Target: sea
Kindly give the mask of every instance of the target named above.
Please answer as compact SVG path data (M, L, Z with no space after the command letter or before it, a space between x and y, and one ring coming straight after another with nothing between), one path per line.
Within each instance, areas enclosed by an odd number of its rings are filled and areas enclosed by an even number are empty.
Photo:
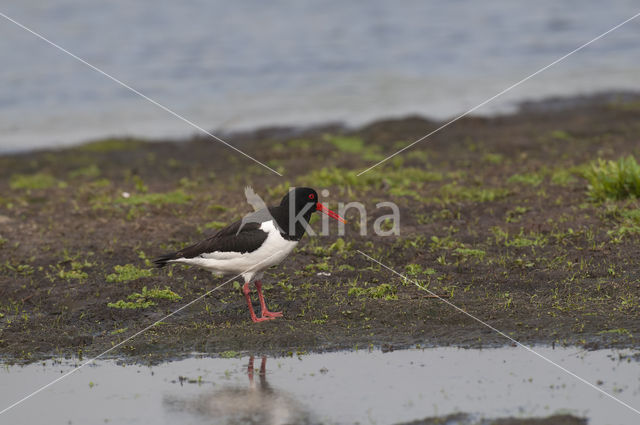
M188 138L204 129L219 134L265 126L307 126L336 121L354 127L377 119L417 114L436 119L452 118L482 104L473 114L488 115L513 112L522 101L614 91L640 91L640 16L484 104L491 98L640 12L640 2L628 0L540 0L536 1L494 0L483 2L467 0L327 1L115 0L0 0L0 153L66 146L105 137ZM137 94L113 80L129 85Z

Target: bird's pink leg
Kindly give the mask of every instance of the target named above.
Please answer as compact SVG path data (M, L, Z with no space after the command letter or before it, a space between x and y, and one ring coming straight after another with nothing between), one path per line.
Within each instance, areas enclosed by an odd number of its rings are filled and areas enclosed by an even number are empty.
M259 318L256 317L251 301L249 283L245 283L242 289L246 299L251 317L252 322L261 322L263 321L272 319L272 317L265 317L263 314L263 317ZM262 301L262 296L261 299Z
M281 317L283 316L282 312L272 312L268 311L262 292L262 286L261 281L258 280L254 282L258 293L261 306L262 317L265 318L272 318Z

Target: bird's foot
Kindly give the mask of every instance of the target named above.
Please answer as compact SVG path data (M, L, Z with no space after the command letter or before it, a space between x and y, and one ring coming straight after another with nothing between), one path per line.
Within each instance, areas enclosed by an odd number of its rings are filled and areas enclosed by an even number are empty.
M283 313L281 312L271 312L267 310L263 310L262 313L262 317L265 318L269 318L271 319L279 317L283 317Z
M253 317L251 318L254 323L262 322L265 321L272 320L275 318L273 317L266 317L264 316L259 318L257 317Z

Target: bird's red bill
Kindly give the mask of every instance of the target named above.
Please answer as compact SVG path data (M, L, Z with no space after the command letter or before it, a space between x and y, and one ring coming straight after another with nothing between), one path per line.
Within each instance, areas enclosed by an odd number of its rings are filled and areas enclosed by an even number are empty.
M320 203L318 202L316 206L317 210L343 223L346 223L346 220L339 215L333 211L327 208Z

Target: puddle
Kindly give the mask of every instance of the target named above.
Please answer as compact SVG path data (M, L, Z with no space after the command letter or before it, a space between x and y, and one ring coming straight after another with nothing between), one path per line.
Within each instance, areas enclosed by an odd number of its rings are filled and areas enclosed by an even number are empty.
M153 366L122 366L113 361L100 361L75 373L0 416L0 423L5 424L205 424L260 423L264 425L273 424L340 423L389 424L463 412L478 418L519 417L544 417L561 412L589 418L589 424L638 424L638 415L565 373L520 348L473 350L450 348L404 350L386 353L363 351L305 355L291 358L248 358L216 359L195 357ZM636 408L640 408L640 363L630 358L631 350L605 350L586 352L576 348L553 349L539 346L537 351ZM73 368L75 364L46 362L24 366L4 366L0 371L0 410Z

